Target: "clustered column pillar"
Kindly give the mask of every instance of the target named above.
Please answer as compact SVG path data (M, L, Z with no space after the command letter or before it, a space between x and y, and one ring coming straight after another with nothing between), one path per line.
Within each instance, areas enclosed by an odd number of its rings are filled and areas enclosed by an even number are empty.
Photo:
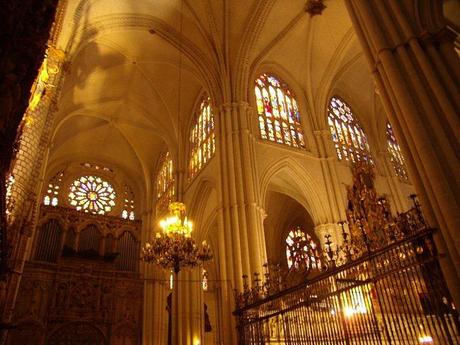
M234 319L231 314L234 308L233 289L242 290L243 286L242 274L251 276L256 272L262 273L266 258L265 241L263 227L263 208L260 204L257 189L256 161L254 151L254 141L249 126L249 118L251 114L251 109L246 102L236 102L222 105L215 111L217 132L217 156L220 166L221 177L219 189L219 201L220 207L218 211L220 272L221 285L220 294L222 309L221 315L223 319L222 336L225 344L236 343Z
M459 208L460 200L460 163L459 158L460 118L458 109L460 109L460 61L454 50L452 33L445 27L442 11L442 2L437 0L417 1L381 0L347 0L346 2L354 27L363 47L378 87L387 114L407 161L409 174L420 197L425 214L429 223L439 228L442 236L438 239L438 248L443 255L447 250L448 256L441 255L441 263L456 304L460 305L460 212Z
M224 104L219 110L218 123L219 127L218 144L222 181L221 179L222 224L229 239L227 251L232 253L234 270L232 279L235 283L235 288L242 289L241 275L246 274L251 275L256 272L262 272L262 266L266 259L266 255L262 221L256 187L256 166L253 143L248 124L249 123L250 109L245 102Z

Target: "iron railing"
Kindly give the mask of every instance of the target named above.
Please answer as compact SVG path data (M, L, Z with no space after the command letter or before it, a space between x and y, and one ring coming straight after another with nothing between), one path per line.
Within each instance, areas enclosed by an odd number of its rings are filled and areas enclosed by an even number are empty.
M341 266L334 265L299 285L264 294L262 288L253 288L239 295L237 299L238 307L234 314L238 317L239 344L290 344L430 344L460 344L460 327L458 315L444 280L433 239L433 229L421 227L416 231L402 235L378 249L368 251L357 259L353 258Z

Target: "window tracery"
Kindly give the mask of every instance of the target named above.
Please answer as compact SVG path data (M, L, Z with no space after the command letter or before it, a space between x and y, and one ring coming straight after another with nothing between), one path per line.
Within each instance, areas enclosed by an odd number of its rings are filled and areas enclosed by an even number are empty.
M286 84L274 77L263 73L255 82L255 93L257 106L259 129L261 137L266 140L295 147L305 147L304 135L300 119L300 114L296 99Z
M406 170L404 158L401 151L399 144L398 144L390 123L387 123L386 132L387 136L388 150L390 155L390 159L393 165L393 167L397 176L405 180L409 179Z
M172 159L168 150L164 156L160 166L156 181L157 203L157 213L160 213L166 210L169 204L173 200L175 193L175 185L174 168Z
M115 205L115 201L116 195L114 190L110 183L97 176L91 175L82 176L74 181L70 187L69 200L70 204L76 208L77 210L102 215L110 212Z
M208 274L207 270L203 268L201 274L202 282L201 280L202 290L204 291L208 291L209 286L208 281Z
M331 98L328 108L328 122L331 134L335 147L337 155L339 160L345 159L354 162L363 160L373 163L366 136L362 128L356 120L350 107L347 103L338 97L335 96Z
M54 176L50 179L47 190L44 197L43 202L46 205L57 206L59 201L60 200L58 200L60 187L64 173L65 172L61 171Z
M129 186L130 185L125 184L124 189L124 204L123 209L121 215L123 219L135 220L134 205L134 194Z
M318 259L318 247L316 243L311 236L306 233L298 226L290 231L286 239L286 255L288 267L289 269L294 266L294 268L299 268L301 265L312 268L318 268L319 264Z
M190 150L189 173L189 178L193 178L213 156L215 152L215 126L211 106L210 99L208 96L203 98L200 104L194 125L192 127L190 134Z

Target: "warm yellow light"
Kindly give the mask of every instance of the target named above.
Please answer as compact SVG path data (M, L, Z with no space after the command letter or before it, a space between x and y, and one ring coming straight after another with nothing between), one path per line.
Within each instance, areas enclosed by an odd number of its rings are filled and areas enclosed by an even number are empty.
M419 343L422 344L429 344L433 343L433 338L431 336L427 335L423 336L420 336L418 339Z
M193 224L185 215L185 206L183 203L175 202L169 205L170 215L165 218L166 219L161 220L159 224L165 234L176 234L183 235L190 238L193 228Z

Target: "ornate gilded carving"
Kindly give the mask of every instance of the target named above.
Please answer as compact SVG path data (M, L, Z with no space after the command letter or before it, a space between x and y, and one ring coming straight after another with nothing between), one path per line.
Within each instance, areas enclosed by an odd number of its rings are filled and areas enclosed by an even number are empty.
M413 200L413 208L406 212L395 216L391 214L389 202L386 198L377 194L374 183L375 176L372 165L365 162L357 162L352 166L353 180L353 185L347 188L347 221L338 222L342 232L342 243L332 243L332 235L327 234L324 247L321 252L310 247L307 239L302 236L295 237L290 249L293 253L292 262L300 264L292 266L301 274L296 276L282 270L279 265L274 266L264 265L265 272L262 280L259 273L254 273L250 283L248 276L243 275L243 292L236 292L237 306L242 307L280 292L286 288L307 282L314 272L320 275L322 271L333 271L341 266L354 263L358 259L362 259L373 254L397 241L403 241L416 234L422 233L428 229L423 217L420 207L415 195L410 196ZM361 271L357 269L348 271L347 279L358 281L364 279L366 270ZM423 251L427 252L433 245L426 241ZM395 258L396 262L401 258Z
M52 242L58 244L59 258L53 262L37 261L26 262L13 319L14 325L23 325L32 321L44 326L41 327L39 339L47 338L47 344L108 344L114 345L123 344L139 344L141 336L143 297L143 282L138 273L131 271L117 271L116 262L110 261L103 256L92 258L77 255L65 256L59 245L64 247L67 242L65 234L69 234L74 243L74 249L78 249L78 237L81 231L90 225L96 226L103 239L109 236L118 237L127 231L136 237L140 236L140 221L131 221L114 217L88 214L61 207L41 206L40 211L39 232L41 225L45 225L51 220L58 224L59 231L63 234L58 241ZM10 332L10 344L20 343L22 335L18 332ZM106 247L101 242L101 250ZM79 337L80 341L73 338Z
M75 260L59 266L52 264L28 262L26 264L14 316L14 324L20 325L33 320L43 326L43 333L47 339L52 339L57 344L71 334L79 334L85 339L92 337L93 333L83 326L76 326L76 322L91 324L101 331L104 336L111 335L110 345L125 344L128 338L131 344L139 344L142 324L143 282L136 273L129 273L101 270L100 264L83 260ZM20 339L20 333L13 332L9 335L11 344L16 344L15 339ZM75 327L73 330L64 331L64 328Z

